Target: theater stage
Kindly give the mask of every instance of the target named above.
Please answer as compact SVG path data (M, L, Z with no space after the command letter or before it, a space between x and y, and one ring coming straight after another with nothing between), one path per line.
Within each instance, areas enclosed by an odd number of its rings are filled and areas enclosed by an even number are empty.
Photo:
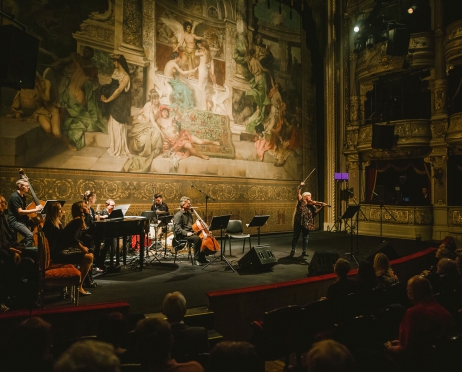
M124 266L119 273L102 275L96 278L99 287L89 289L92 294L90 296L80 297L80 305L119 301L127 301L130 305L130 314L137 315L159 312L162 306L162 301L166 293L179 290L186 296L188 308L207 306L206 292L228 289L232 289L283 282L306 278L309 264L315 251L328 252L338 252L341 258L350 252L352 245L357 261L365 260L383 240L388 241L396 252L402 257L419 251L430 246L430 242L365 236L353 237L344 232L325 232L315 231L310 234L308 257L301 257L301 238L298 244L296 255L290 259L291 234L262 235L260 245L268 244L276 259L276 264L269 271L253 271L239 268L238 262L242 255L242 240L232 240L232 255L229 254L229 247L227 243L225 256L236 272L232 271L224 260L219 259L205 269L199 266L192 266L186 256L179 256L180 262L173 263L173 256L159 257L160 261L146 267L140 272ZM65 306L70 303L61 301L57 293L49 293L46 297L45 307ZM252 245L257 245L257 237L252 235ZM352 268L358 267L354 261L350 261ZM249 251L247 239L245 252Z

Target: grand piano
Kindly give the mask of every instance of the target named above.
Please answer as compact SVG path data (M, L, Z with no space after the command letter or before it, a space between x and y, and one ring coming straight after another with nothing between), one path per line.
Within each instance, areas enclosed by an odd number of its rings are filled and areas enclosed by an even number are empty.
M141 216L126 216L128 217L114 218L110 218L99 221L95 221L94 227L97 234L103 240L124 237L124 243L125 241L125 237L131 235L140 235L140 242L145 242L145 235L149 230L149 219ZM139 269L143 270L144 250L144 246L140 248L140 265ZM115 239L117 243L115 249L116 265L119 265L119 252L118 243L119 239ZM126 264L126 245L123 243L123 263ZM111 252L111 265L112 263L113 255Z

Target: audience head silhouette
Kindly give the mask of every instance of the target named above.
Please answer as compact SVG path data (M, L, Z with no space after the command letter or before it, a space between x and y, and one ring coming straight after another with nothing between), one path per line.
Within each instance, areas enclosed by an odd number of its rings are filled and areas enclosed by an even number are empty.
M347 347L334 340L322 340L324 341L317 342L307 354L307 360L308 372L350 372L357 371L353 357Z
M163 304L163 308L162 313L166 316L169 323L176 323L182 321L186 313L186 299L180 292L176 291L175 292L167 294L164 299Z
M247 342L237 342L225 341L219 343L211 350L209 364L206 372L233 372L237 371L242 372L264 372L264 362L261 361L253 345Z
M79 341L74 344L66 351L60 357L55 364L53 371L56 372L80 372L84 371L101 372L120 372L120 360L115 354L113 346L104 342L93 340L85 340L83 341Z
M337 276L341 278L345 278L350 270L350 266L349 262L345 259L343 258L339 258L336 262L334 266L334 272Z

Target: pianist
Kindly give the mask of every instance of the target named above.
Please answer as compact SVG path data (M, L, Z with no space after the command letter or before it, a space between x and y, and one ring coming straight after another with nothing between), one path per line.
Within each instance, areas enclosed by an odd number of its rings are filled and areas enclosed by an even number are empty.
M110 238L104 240L102 247L98 250L98 254L95 258L95 265L101 269L105 272L116 272L120 271L120 267L116 268L112 267L112 261L109 269L105 264L107 254L112 246L113 250L117 245L115 239L116 238ZM107 199L106 202L106 208L102 210L100 215L100 219L107 219L111 218L111 215L114 210L116 204L113 199Z
M115 201L112 199L108 199L106 202L106 208L102 210L100 215L100 219L105 219L110 218L110 216L114 209L116 204L115 205Z

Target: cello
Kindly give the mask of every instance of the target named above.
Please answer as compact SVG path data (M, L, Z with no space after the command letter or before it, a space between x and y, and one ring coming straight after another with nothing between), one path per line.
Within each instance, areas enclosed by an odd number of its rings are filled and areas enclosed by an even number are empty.
M29 183L29 189L32 195L33 201L25 209L29 210L35 209L39 205L44 206L46 202L42 200L39 200L34 191L32 187L31 183L29 179L22 168L19 169L20 180L21 179ZM34 226L33 230L34 234L34 243L37 247L38 243L38 238L37 231L39 225L43 227L44 219L41 213L29 213L28 216Z
M190 210L191 209L197 218L196 222L191 226L197 235L201 238L202 242L200 250L206 252L206 255L214 254L220 250L220 245L216 239L208 229L208 227L195 210L191 206Z

